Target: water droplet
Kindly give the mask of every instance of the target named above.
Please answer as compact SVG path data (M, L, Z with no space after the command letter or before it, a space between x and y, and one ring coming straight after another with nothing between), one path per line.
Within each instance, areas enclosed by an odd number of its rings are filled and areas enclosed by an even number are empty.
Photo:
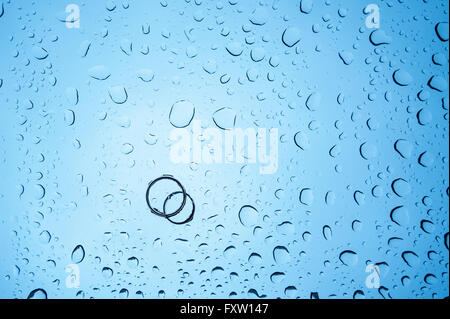
M448 84L447 80L440 76L432 76L429 81L428 84L429 87L439 92L444 92L448 90Z
M437 36L441 41L446 42L449 40L449 26L448 22L440 22L438 23L437 23L435 28Z
M373 158L377 157L378 153L378 150L376 146L372 144L365 142L367 143L363 143L360 147L360 151L361 157L367 160L373 159Z
M127 259L127 264L130 268L134 269L138 267L139 265L139 260L135 257L131 257Z
M295 27L287 27L283 33L282 38L283 43L288 47L292 47L296 45L300 40L301 35L299 29Z
M255 225L258 221L258 218L259 214L255 207L249 205L245 205L240 209L239 214L239 219L242 225L246 227L250 227Z
M34 186L34 197L36 200L40 200L44 198L46 192L44 187L42 185L38 184Z
M303 188L305 189L301 190L299 199L302 204L309 206L313 204L314 198L313 192L312 189L308 188Z
M413 268L415 268L420 264L420 260L418 256L415 252L411 251L406 251L402 253L402 258L407 265Z
M231 42L226 46L226 50L233 56L240 56L243 52L243 47L241 43L237 42Z
M419 157L418 161L421 166L426 167L432 167L434 163L434 156L429 152L423 152Z
M121 148L121 152L126 155L127 155L131 154L134 150L134 146L132 144L128 143L124 143Z
M347 250L340 253L339 258L342 263L343 264L347 266L355 266L358 262L358 256L356 252L349 250Z
M285 277L285 273L281 272L274 272L271 276L270 278L273 283L277 284L283 281Z
M401 178L394 180L392 184L392 189L396 195L400 197L404 197L410 194L411 192L411 187L407 181Z
M373 45L377 46L391 43L392 39L388 36L386 34L383 30L379 29L372 31L372 33L370 35L370 40Z
M407 159L411 157L413 150L413 145L409 141L401 139L400 139L396 141L395 145L395 149L401 157Z
M324 239L329 240L331 239L332 235L332 230L330 226L326 225L325 227L324 225L322 232Z
M311 0L301 0L300 3L300 9L302 13L308 14L312 12L313 6L313 1Z
M73 110L67 109L64 113L64 122L65 122L67 126L72 126L75 122L75 114Z
M408 209L403 206L398 206L392 210L390 216L392 221L398 225L400 226L404 226L409 224L409 220L410 218Z
M74 106L78 104L79 100L79 94L77 89L72 87L70 87L66 89L66 93L67 99L70 105Z
M84 259L85 255L85 251L83 246L81 245L77 245L73 250L71 256L72 262L76 264L77 264L81 263Z
M47 231L42 231L39 236L40 242L44 244L48 244L50 241L52 237L51 236L49 232Z
M259 62L263 60L265 56L265 52L263 48L258 47L251 50L251 59L255 62Z
M102 270L102 274L104 278L108 279L112 277L114 272L113 271L112 269L108 267L104 267Z
M40 288L39 288L30 292L27 298L28 299L47 299L47 294L45 290Z
M259 8L255 9L251 16L249 20L252 24L259 26L265 25L267 20L269 19L268 17L268 13L266 9L261 7L257 7Z
M316 111L320 107L321 101L322 98L320 94L316 92L314 92L307 98L306 103L307 108L311 111Z
M232 109L227 107L223 107L214 112L213 116L213 120L217 127L224 130L231 129L235 127L236 121L236 114Z
M393 74L393 78L396 84L400 85L401 86L407 86L413 82L413 79L409 72L406 72L408 71L401 69L397 69Z
M128 98L128 94L125 88L124 87L119 85L119 86L108 87L110 88L108 89L109 95L112 101L117 104L122 104L126 102Z
M357 205L361 206L365 204L365 194L359 190L354 192L354 196L353 196L355 201Z
M290 254L287 248L283 246L278 246L274 248L273 253L273 257L274 261L278 264L284 264L289 263L289 262L291 259Z
M149 69L140 69L137 74L138 78L142 80L144 82L150 82L154 79L155 75L153 71Z
M294 137L294 141L297 147L298 147L303 150L308 150L310 147L310 141L306 133L302 132L297 132Z
M341 51L340 53L339 51L339 56L345 65L349 65L353 63L354 59L354 56L352 52L346 51Z
M93 67L88 70L88 74L93 78L97 80L105 80L109 78L111 74L107 68L105 66L101 65L98 65Z
M43 60L47 58L48 57L48 53L44 48L37 46L33 46L32 51L33 56L37 59L39 60Z
M338 157L340 155L342 151L340 146L339 145L335 145L330 149L329 154L330 156L334 158Z

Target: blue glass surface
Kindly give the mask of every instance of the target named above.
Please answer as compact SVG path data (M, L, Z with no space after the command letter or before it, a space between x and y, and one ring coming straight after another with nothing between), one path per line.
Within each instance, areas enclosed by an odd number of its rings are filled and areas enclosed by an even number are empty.
M315 292L321 298L443 298L449 294L449 256L448 247L449 216L448 27L449 9L447 0L317 0L220 0L84 1L80 2L0 0L0 298L308 298ZM208 163L203 160L176 164L170 154L174 143L170 138L177 126L192 134L196 124L224 133L233 129L277 129L277 143L271 145L276 155L277 170L262 175L260 162ZM150 212L145 197L149 182L167 173L179 180L196 205L193 221L178 226ZM180 190L173 184L151 197L161 208L169 193ZM191 204L188 199L183 215Z

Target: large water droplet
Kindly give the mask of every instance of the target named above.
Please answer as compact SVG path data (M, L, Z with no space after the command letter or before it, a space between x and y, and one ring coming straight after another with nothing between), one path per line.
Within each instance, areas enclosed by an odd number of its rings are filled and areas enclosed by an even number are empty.
M302 13L308 14L312 12L313 6L313 0L301 0L300 3L300 9Z
M306 103L307 108L312 111L316 111L320 107L321 101L322 98L320 94L316 92L314 92L307 98Z
M47 294L45 290L40 288L39 288L30 292L27 298L28 299L47 299Z
M349 250L347 250L340 253L339 258L342 263L347 266L355 266L358 262L358 256L356 252Z
M83 246L81 245L77 245L73 250L71 256L71 258L73 263L78 264L82 262L85 256L85 251Z
M240 209L239 214L239 219L242 225L248 227L254 226L258 221L258 211L254 207L249 205L245 205Z
M227 107L224 107L214 112L213 116L213 120L217 127L224 130L231 129L235 127L236 121L236 114L232 109Z
M409 224L409 213L408 209L403 206L400 206L393 209L390 216L392 221L397 224L401 226L404 226Z
M400 154L400 156L406 159L410 158L412 154L413 150L413 145L409 141L402 139L400 139L396 141L395 146L394 146L396 151Z
M446 42L449 40L449 26L448 22L441 22L437 23L435 28L436 32L436 33L441 41Z
M392 188L395 194L400 197L404 197L410 194L411 192L411 187L407 181L401 178L394 180L392 184Z
M294 27L287 27L283 33L282 38L283 43L288 47L292 47L296 45L300 40L301 36L300 30L298 28Z
M396 84L400 85L401 86L407 86L413 82L413 78L410 74L410 73L405 70L401 69L397 69L393 74L393 78Z
M313 204L314 198L314 197L312 189L308 188L305 188L301 190L299 199L302 204L309 206Z
M126 102L128 98L128 94L125 88L124 87L119 85L119 86L108 87L110 88L108 89L109 95L112 101L117 104L122 104Z
M275 262L279 264L284 264L288 263L291 259L289 251L286 247L282 246L278 246L274 248L273 253L273 257Z

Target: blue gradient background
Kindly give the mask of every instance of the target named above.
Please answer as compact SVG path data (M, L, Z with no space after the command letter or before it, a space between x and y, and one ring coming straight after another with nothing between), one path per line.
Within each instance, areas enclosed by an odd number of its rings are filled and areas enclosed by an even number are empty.
M448 22L448 1L357 1L319 0L308 15L300 12L299 1L185 0L109 2L101 1L75 2L81 9L79 30L66 28L64 11L69 1L0 1L5 13L0 18L0 298L27 298L34 289L44 289L48 298L309 298L314 291L322 298L442 298L449 295L448 259L448 176L448 89L441 93L426 85L432 76L438 76L448 83L448 41L440 41L434 28L438 22ZM279 169L274 175L259 175L259 165L172 164L169 159L170 107L178 100L190 100L195 106L195 117L205 127L214 127L213 112L227 106L237 113L236 127L279 128ZM150 180L169 173L180 179L196 203L195 221L178 227L150 213L145 201L145 190ZM381 28L391 39L389 44L374 46L369 39L372 30L366 27L364 9L370 2L380 6ZM72 263L71 254L76 245L83 245L86 255L80 266L80 288L67 289L65 267ZM248 228L239 222L239 209L248 204L259 210L256 224ZM366 288L366 265L380 263L380 289ZM300 29L301 41L291 49L282 43L282 32L291 25ZM122 85L129 95L125 104L115 104L108 95L108 87ZM409 211L409 222L398 226L390 217L392 209L402 205ZM400 177L407 181L412 191L400 198L392 191L392 182ZM91 78L88 69L100 65L107 67L111 75L104 82ZM396 69L406 70L414 80L407 86L398 86L392 79ZM393 146L398 139L408 140L413 148L409 158L402 158ZM304 105L311 92L319 92L323 100L317 110L311 111ZM309 137L310 148L302 151L294 142L294 135L301 130ZM377 147L377 156L367 161L359 153L363 142ZM315 199L309 206L301 203L298 196L304 188L311 188ZM250 22L256 7L265 8L264 25L255 25ZM152 69L155 77L147 84L136 76L140 69ZM243 53L235 58L225 48L232 42L242 43ZM253 62L249 52L256 47L264 49L265 57L261 62ZM274 248L283 245L290 253L286 260L274 259ZM348 265L339 258L342 252L351 250L358 256ZM424 151L435 159L427 168L420 165L418 159ZM426 125L420 125L416 114L423 108L431 117ZM338 55L343 51L351 52L355 60L346 66ZM76 88L80 97L76 106L71 103L67 88ZM48 51L48 57L39 61L34 54L36 45ZM416 256L408 266L401 254L411 250ZM67 124L67 109L75 113L74 125ZM122 154L125 142L134 146L132 154ZM208 62L217 64L215 73L204 72ZM443 66L432 62L435 53L444 57ZM121 49L122 43L133 43L128 56ZM330 149L337 144L341 151L337 157L330 156ZM332 238L323 237L323 226L332 228ZM364 193L365 202L353 200L356 191ZM259 75L253 83L246 75L250 69ZM424 102L417 97L422 89L430 94ZM149 134L157 136L155 146L146 143ZM226 85L219 82L224 73L232 78ZM277 68L268 64L271 57L280 59ZM127 261L132 256L140 260L137 268ZM91 44L87 55L80 54L85 43ZM334 203L324 200L330 191L335 195ZM112 268L113 276L104 276L103 267ZM270 278L276 272L284 274L279 282ZM420 228L423 220L432 221L432 227ZM140 28L148 22L150 33L145 35ZM190 59L185 52L195 49L198 55ZM48 243L42 235L45 230L52 236ZM231 255L223 252L230 246L236 247ZM321 28L319 33L312 32L314 23ZM346 97L343 103L336 101L339 95ZM358 220L361 230L351 227ZM381 193L373 197L374 187ZM139 52L148 47L148 55ZM261 258L249 258L254 252Z

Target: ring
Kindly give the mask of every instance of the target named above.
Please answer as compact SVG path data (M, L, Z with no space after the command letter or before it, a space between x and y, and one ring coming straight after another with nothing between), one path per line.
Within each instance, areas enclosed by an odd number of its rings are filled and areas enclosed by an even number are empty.
M160 217L163 217L173 224L177 225L181 225L186 224L192 221L194 216L195 210L195 205L194 201L190 195L186 193L184 186L175 178L171 175L164 175L150 182L147 189L146 194L146 201L149 208L152 213ZM167 196L164 202L162 212L151 205L149 196L150 194L150 190L155 184L162 180L170 180L176 183L182 191L176 191ZM175 212L168 214L166 212L166 207L167 203L173 196L179 194L183 194L183 199L181 204L179 208ZM189 198L192 204L192 209L191 213L187 219L181 222L177 222L170 219L170 218L175 216L179 214L185 207L186 203L186 198Z
M147 189L146 196L146 202L152 213L158 216L168 218L172 217L180 213L183 209L186 203L186 197L188 196L182 184L176 179L173 176L169 175L164 175L152 181L149 185ZM158 182L162 180L170 180L176 183L180 188L183 195L183 200L180 207L174 212L170 214L166 214L164 207L162 212L155 208L151 206L150 200L149 197L150 189ZM166 204L167 199L167 197L165 202ZM167 196L170 197L171 195Z

